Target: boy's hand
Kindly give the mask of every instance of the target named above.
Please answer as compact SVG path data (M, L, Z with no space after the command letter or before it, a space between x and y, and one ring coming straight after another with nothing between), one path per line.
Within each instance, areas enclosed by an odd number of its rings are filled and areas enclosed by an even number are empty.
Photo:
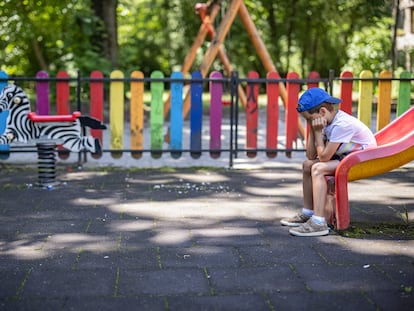
M318 132L321 131L325 127L327 123L326 119L322 117L319 117L312 120L311 125L314 131Z

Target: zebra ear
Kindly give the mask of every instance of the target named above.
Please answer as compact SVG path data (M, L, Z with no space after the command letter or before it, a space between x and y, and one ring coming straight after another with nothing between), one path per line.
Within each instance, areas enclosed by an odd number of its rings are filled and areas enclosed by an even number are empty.
M14 104L16 104L17 105L21 103L22 101L20 97L15 97L13 100Z

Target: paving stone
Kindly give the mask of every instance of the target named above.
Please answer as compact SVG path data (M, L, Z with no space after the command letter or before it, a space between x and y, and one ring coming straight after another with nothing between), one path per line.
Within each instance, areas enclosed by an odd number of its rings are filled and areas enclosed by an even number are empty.
M90 310L108 311L119 310L138 310L142 311L165 310L165 299L161 297L149 297L145 296L135 297L101 297L89 297L88 299L84 299L81 297L69 297L65 303L63 310L67 311Z
M35 297L48 299L53 298L73 296L74 297L105 296L109 296L113 295L115 286L116 273L115 269L74 270L73 270L71 267L70 269L50 270L33 270L28 279L20 295L22 298Z
M2 280L0 283L0 295L1 299L7 299L12 300L18 296L19 290L22 285L23 284L27 274L30 273L30 268L21 269L18 268L14 269L6 270L0 269L0 279Z
M398 285L393 284L385 275L377 270L370 267L358 265L354 266L343 265L342 266L307 264L296 264L294 267L297 274L310 289L314 291L343 291L358 290L367 291L398 290Z
M220 268L208 269L211 285L219 296L225 293L245 293L269 291L282 291L296 289L300 291L304 289L304 284L292 271L289 265L282 265L274 266L269 267L243 268Z
M64 310L63 308L66 302L66 298L56 299L32 299L34 298L27 299L23 299L12 299L4 300L0 299L0 309L3 311L15 311L36 310L49 311Z
M239 247L238 249L243 262L243 266L264 266L276 264L303 263L313 263L321 265L325 263L322 257L318 255L318 253L308 245L292 247L292 243L285 242L274 245Z
M236 267L240 265L238 252L234 248L230 247L200 246L201 247L181 248L162 247L160 250L160 255L162 264L164 268L181 267L196 267L201 268L208 267Z
M190 268L185 269L165 269L148 271L132 270L125 271L123 268L120 272L119 287L119 296L133 296L139 294L164 295L185 294L200 294L207 295L210 291L207 280L202 269Z
M395 241L386 241L380 240L380 241L360 239L349 239L345 241L342 239L334 239L329 243L321 243L315 244L314 249L330 263L340 265L349 265L351 264L356 265L377 264L402 262L400 263L408 262L409 260L413 261L413 259L405 255L411 255L403 249L397 252L395 250ZM404 245L411 244L412 243L408 242Z
M349 311L360 310L373 311L378 310L378 306L365 297L363 293L357 290L351 290L349 291L339 291L313 292L308 291L302 292L289 291L269 294L269 298L276 311L277 310L293 310L297 311L318 310L328 310Z
M264 296L259 294L243 294L241 295L209 296L195 296L190 297L186 296L170 297L168 299L168 305L171 310L202 311L217 311L228 310L249 311L253 310L258 311L268 311L272 310L269 306Z
M400 290L386 291L372 291L365 294L373 301L376 306L382 310L392 310L411 311L413 310L414 302L414 297L412 294L412 288L408 292L404 288L400 288Z

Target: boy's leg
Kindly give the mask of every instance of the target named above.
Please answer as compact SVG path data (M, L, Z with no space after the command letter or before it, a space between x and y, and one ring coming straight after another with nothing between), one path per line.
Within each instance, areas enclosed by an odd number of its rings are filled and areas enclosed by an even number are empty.
M282 219L281 222L282 225L293 227L298 226L304 223L309 220L309 219L313 214L313 202L312 185L312 181L311 170L313 164L319 162L318 160L305 160L303 163L303 194L304 208L296 215L292 217Z
M304 208L308 209L309 210L313 210L313 194L312 177L311 173L312 171L312 167L314 164L319 162L319 160L305 160L303 163L303 179L302 183L303 193Z
M315 163L312 167L311 172L312 177L313 199L314 215L305 223L288 231L293 235L300 236L320 236L329 234L329 230L324 217L324 211L328 193L327 194L328 188L325 176L329 175L333 175L339 163L336 159L332 161Z
M334 176L326 176L325 178L327 182L327 189L328 187L327 193L326 202L324 210L324 216L328 224L333 225L334 225L335 211L336 202L335 201L335 185Z
M325 176L334 175L336 169L339 163L339 160L331 160L333 161L321 162L317 163L312 166L312 173L311 171L312 179L313 196L314 216L324 217L324 210L326 203L328 191L328 187L327 182Z

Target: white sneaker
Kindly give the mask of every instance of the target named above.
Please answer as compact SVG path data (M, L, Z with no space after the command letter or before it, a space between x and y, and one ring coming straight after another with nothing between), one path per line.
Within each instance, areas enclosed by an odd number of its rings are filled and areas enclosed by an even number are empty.
M309 236L321 236L328 235L329 233L329 229L326 223L320 225L315 223L311 217L308 221L300 225L296 228L289 229L289 233L296 236L300 236L304 237Z
M285 218L280 221L282 225L292 227L297 227L304 223L306 223L310 218L310 216L308 216L302 213L298 213L298 214L294 216L289 218Z

